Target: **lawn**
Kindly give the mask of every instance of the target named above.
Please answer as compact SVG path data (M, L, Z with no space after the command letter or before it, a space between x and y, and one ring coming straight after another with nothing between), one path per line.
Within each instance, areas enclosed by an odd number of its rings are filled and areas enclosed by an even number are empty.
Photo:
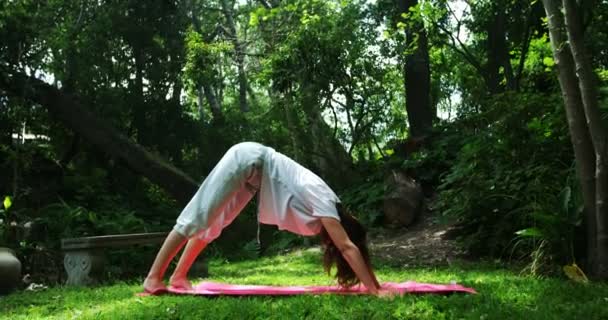
M407 295L390 300L369 296L338 296L334 295L283 297L222 297L210 298L186 296L140 297L136 295L140 290L140 279L125 283L116 283L90 288L76 288L58 287L38 292L20 292L0 297L0 319L282 319L527 319L608 319L608 284L578 284L567 280L521 276L518 272L487 264L464 264L441 268L398 268L380 264L377 271L379 278L385 281L398 281L415 280L421 282L446 283L454 280L461 284L475 288L479 293L475 295L457 294L447 296L429 295ZM248 261L231 263L217 259L210 262L211 280L235 283L288 285L331 284L332 280L323 273L319 263L319 253L309 250Z

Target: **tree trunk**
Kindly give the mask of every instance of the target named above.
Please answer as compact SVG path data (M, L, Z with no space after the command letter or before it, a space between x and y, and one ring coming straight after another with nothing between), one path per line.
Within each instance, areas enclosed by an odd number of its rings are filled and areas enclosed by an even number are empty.
M356 177L352 157L332 133L332 129L325 121L319 109L318 110L310 117L311 125L311 135L314 147L316 163L322 171L323 175L329 179L337 188L342 188L351 185Z
M506 80L506 87L511 90L515 88L515 78L513 74L512 68L509 55L509 49L506 40L506 17L505 6L501 1L493 2L492 8L495 17L487 24L488 36L487 45L488 63L487 67L488 75L488 89L491 94L499 93L504 91L500 84L503 77L500 74L500 68L503 68L504 77Z
M110 155L123 160L130 168L163 188L182 204L186 204L197 189L197 183L185 174L146 151L143 147L131 141L126 137L118 132L101 119L97 117L83 107L81 101L40 80L18 73L9 72L6 76L0 77L0 87L12 95L30 100L43 106L56 118L83 138Z
M146 109L144 101L144 87L143 80L144 58L144 54L143 49L136 43L132 46L135 64L135 84L131 94L134 96L133 115L134 128L132 128L136 133L136 138L138 143L144 142L145 134L144 132L146 127Z
M199 100L199 108L201 108L201 98L203 94L207 100L209 104L211 113L214 121L221 121L223 118L222 110L221 109L221 105L217 98L212 86L208 83L202 83L198 90ZM196 16L195 1L189 2L190 8L191 17L194 30L202 36L203 35L201 26L199 21ZM202 120L202 109L198 109ZM213 39L207 39L204 41L211 40ZM214 66L208 66L211 68Z
M204 114L204 101L203 103L204 95L204 90L202 86L199 86L197 90L197 98L198 112L200 120L203 121L205 117Z
M530 4L529 10L525 19L524 22L523 32L521 38L521 42L519 46L521 51L517 65L516 71L514 71L514 82L513 86L515 91L520 91L520 85L524 70L526 59L530 48L530 44L534 33L534 28L538 21L540 21L540 17L544 12L541 2Z
M590 56L584 42L583 27L576 2L572 0L563 0L565 12L565 20L568 39L576 67L576 73L579 79L579 86L590 135L595 152L595 214L597 250L595 276L604 279L608 279L608 173L606 166L606 147L608 136L602 123L599 105L599 98L596 77L591 64Z
M221 121L223 119L223 115L220 104L217 98L213 89L210 85L206 84L203 84L202 88L205 96L210 106L210 109L213 116L213 120L217 122L217 121Z
M406 98L406 108L410 129L410 135L414 137L421 137L426 135L432 128L432 121L434 117L431 106L430 99L430 70L427 35L421 22L416 17L412 28L406 28L406 48L408 52L405 57L404 75ZM418 5L418 0L407 0L403 1L399 1L399 9L400 13L408 13L410 9Z
M597 248L595 216L595 183L594 179L595 167L595 157L593 147L587 126L580 92L574 66L574 61L565 38L563 21L558 0L543 0L543 2L548 19L549 33L555 61L557 66L558 76L566 111L571 139L575 154L577 171L579 176L584 200L587 247L586 255L588 259L587 266L594 266Z
M242 43L239 41L233 16L233 7L229 4L228 0L222 0L221 3L224 14L226 19L228 30L230 33L231 40L233 44L235 52L235 60L238 70L239 92L239 101L241 112L246 112L250 110L247 102L247 96L248 82L244 66L244 49Z
M333 131L323 118L319 101L319 94L317 90L314 86L307 85L304 80L300 80L299 103L303 108L306 118L306 122L304 130L308 129L300 141L300 146L305 147L307 152L304 156L308 156L318 171L319 175L331 182L331 184L337 187L343 187L349 185L352 181L354 177L354 173L352 159L344 148L332 133Z
M320 111L309 115L310 129L310 134L312 146L314 162L323 177L328 179L334 187L341 188L350 186L355 177L355 173L352 158L338 141L332 134L332 128L325 122Z
M174 104L177 105L181 105L181 95L183 88L181 83L182 83L181 79L175 79L173 87L172 95L171 99ZM177 71L176 70L176 74L180 74L181 76L181 72Z
M303 162L303 158L300 151L299 142L301 135L301 130L297 120L297 116L294 111L293 95L289 92L287 95L283 96L283 100L289 99L290 101L279 101L276 95L272 89L269 89L268 92L270 99L283 106L284 115L286 124L288 129L291 133L289 136L291 141L291 145L293 150L293 157L296 162Z
M272 7L270 3L265 0L258 0L258 1L263 7L267 9L271 9Z

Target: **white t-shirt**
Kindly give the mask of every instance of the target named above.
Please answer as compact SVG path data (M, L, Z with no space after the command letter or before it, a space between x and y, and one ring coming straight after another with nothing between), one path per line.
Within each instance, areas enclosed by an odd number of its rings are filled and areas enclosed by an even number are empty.
M277 225L279 229L302 235L315 235L320 232L322 225L319 217L331 217L340 221L336 206L341 201L330 187L319 177L311 171L284 155L269 147L264 159L259 196L259 223Z

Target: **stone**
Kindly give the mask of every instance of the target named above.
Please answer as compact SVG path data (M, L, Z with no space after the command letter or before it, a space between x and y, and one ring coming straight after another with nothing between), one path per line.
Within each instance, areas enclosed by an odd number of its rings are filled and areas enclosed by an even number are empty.
M400 171L393 170L385 180L384 213L384 224L388 227L405 227L412 224L421 211L424 197L422 188L418 182Z
M21 281L21 271L22 267L21 263L18 259L15 254L11 249L7 248L0 247L0 294L8 293L15 289L19 285Z
M68 277L65 285L86 286L97 283L103 274L105 261L104 251L112 247L128 247L136 245L158 243L163 241L168 236L166 232L126 234L62 239L61 243L61 247L65 254L64 259L64 267Z
M66 283L66 285L83 286L94 284L97 282L98 276L102 273L104 265L104 258L102 253L98 250L78 250L66 252L64 259L64 266L68 276Z

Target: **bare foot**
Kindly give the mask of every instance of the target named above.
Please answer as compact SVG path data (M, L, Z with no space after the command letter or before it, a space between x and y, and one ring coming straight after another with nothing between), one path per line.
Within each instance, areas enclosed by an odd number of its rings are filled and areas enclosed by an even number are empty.
M171 277L170 282L170 286L174 288L179 289L191 291L193 288L191 282L186 278L177 278Z
M162 280L153 278L146 278L143 283L144 291L150 294L155 295L156 295L168 292L167 288L164 284Z

